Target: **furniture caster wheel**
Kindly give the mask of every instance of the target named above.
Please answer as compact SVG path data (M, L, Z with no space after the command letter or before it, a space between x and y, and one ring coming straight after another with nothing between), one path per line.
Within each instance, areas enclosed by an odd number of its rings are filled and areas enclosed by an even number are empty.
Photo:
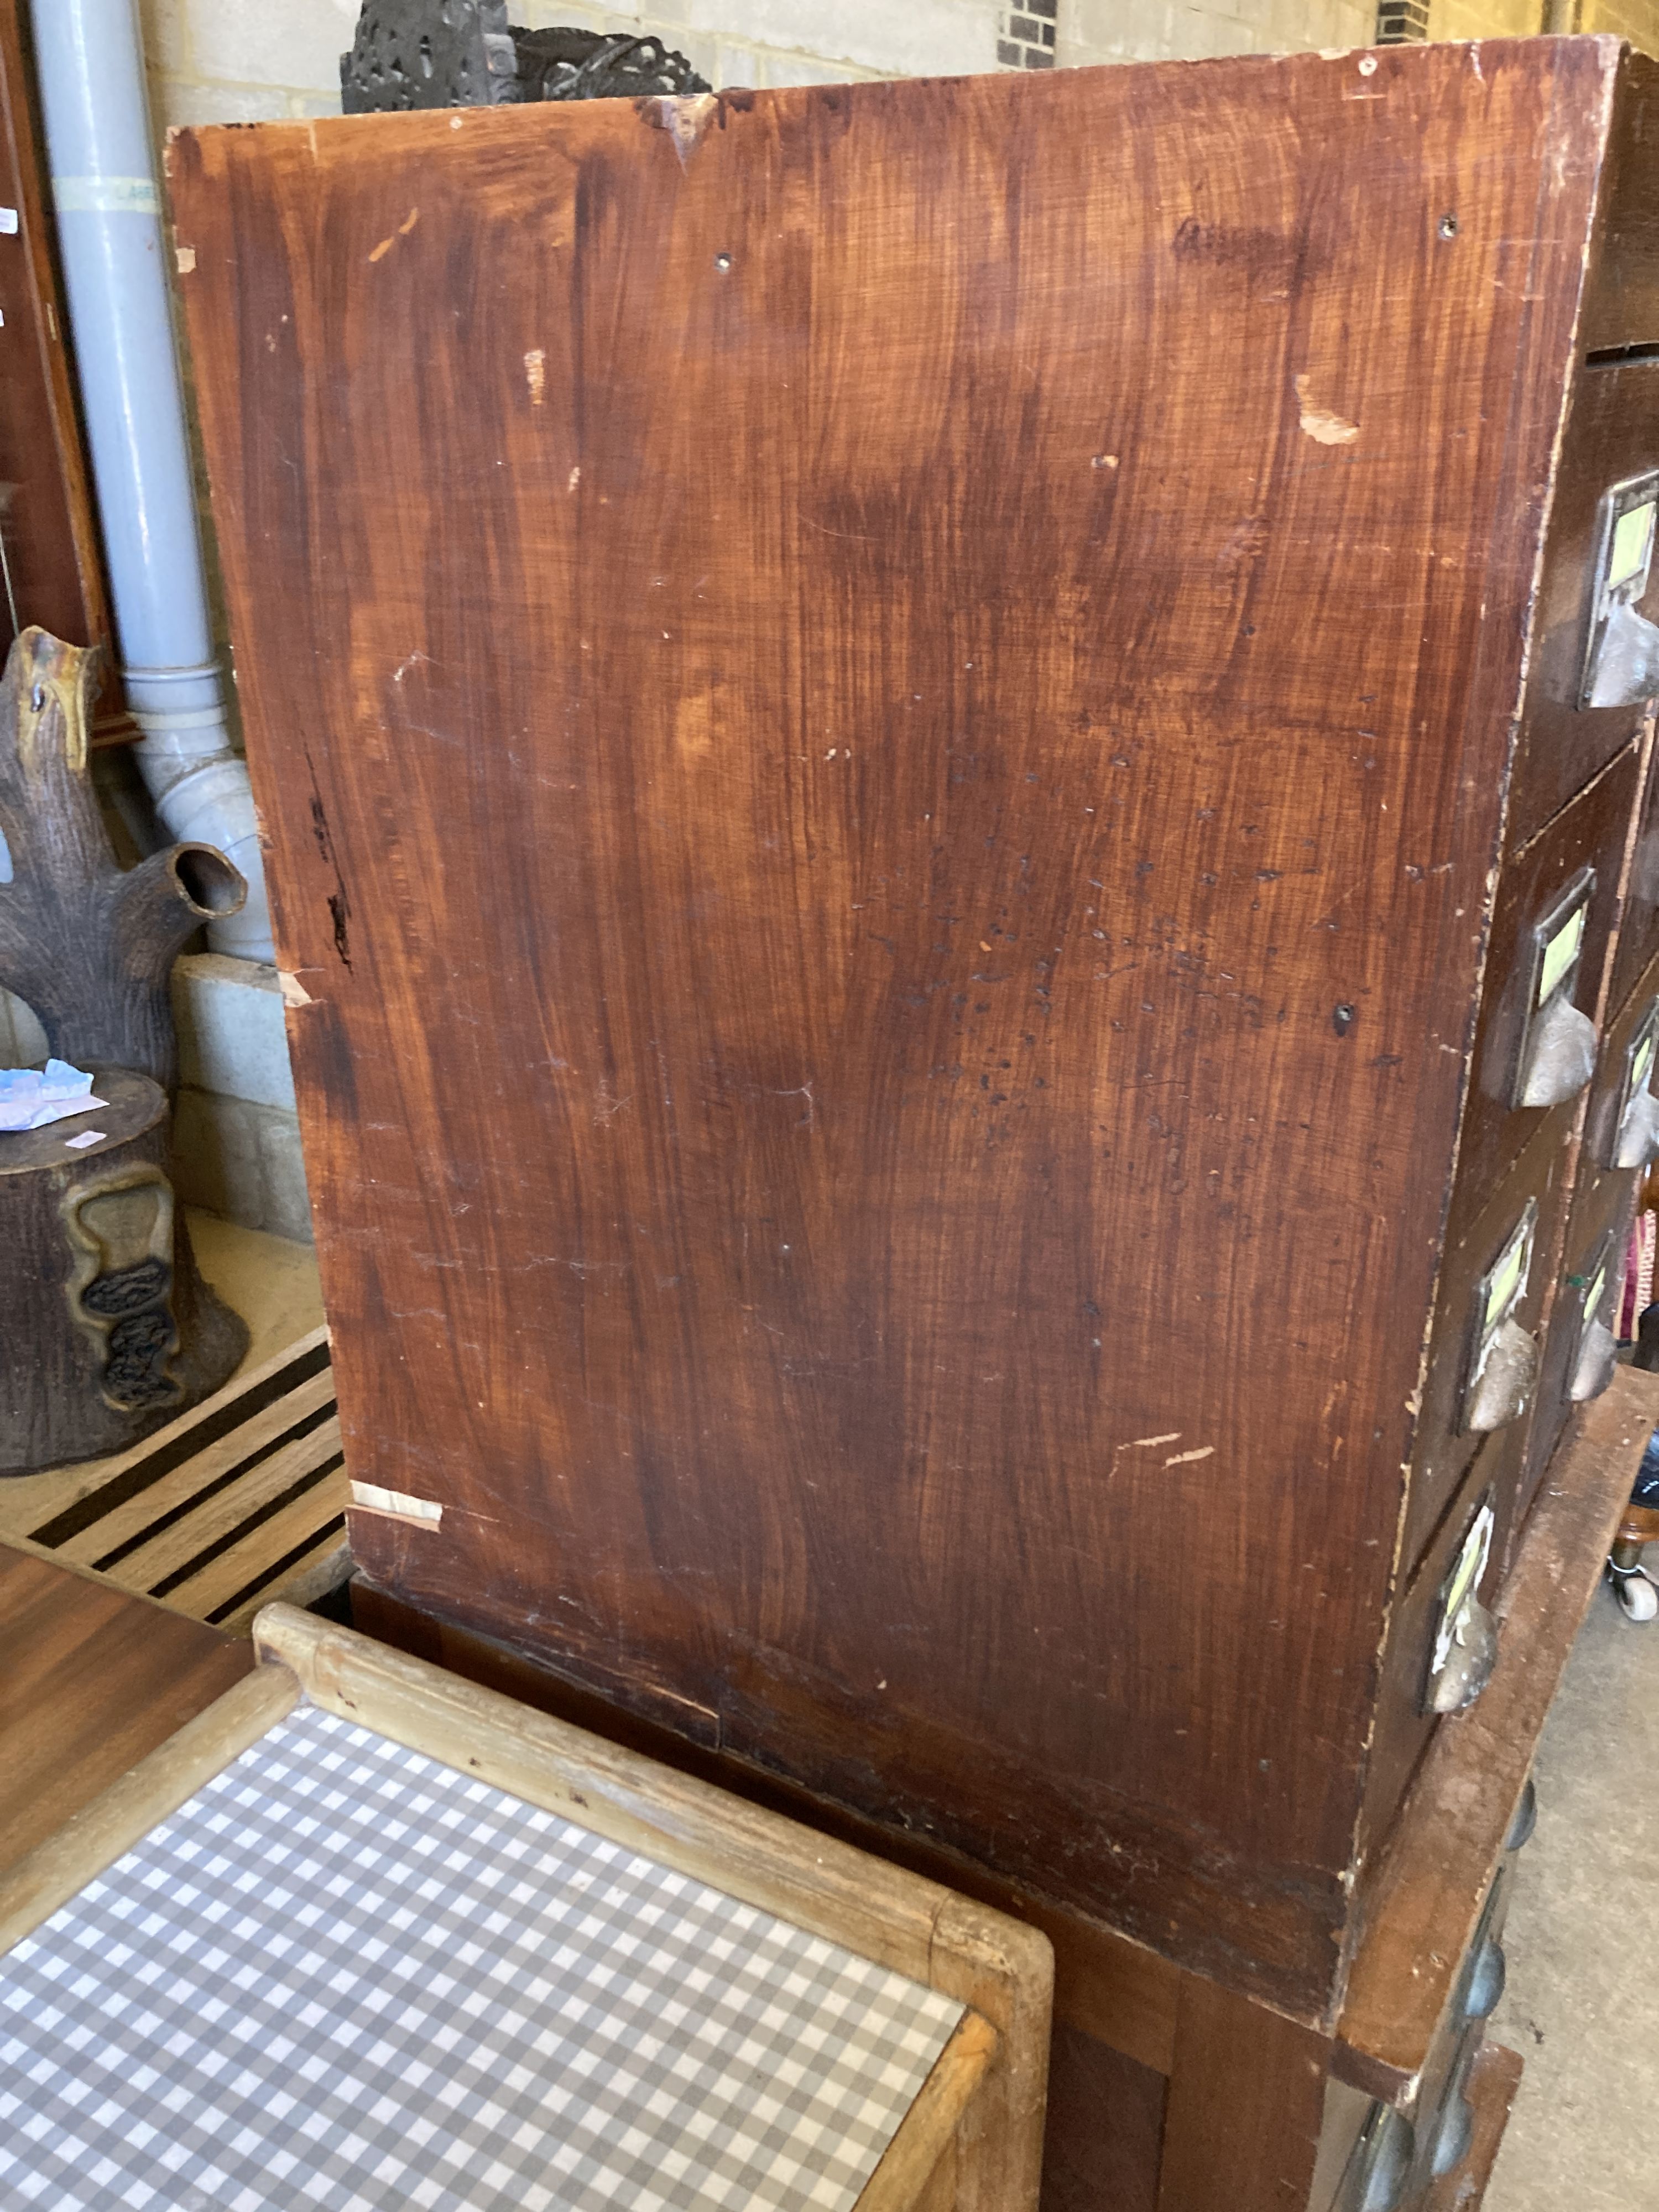
M1659 1613L1659 1588L1639 1569L1613 1571L1614 1586L1620 1603L1627 1619L1638 1625L1651 1622Z

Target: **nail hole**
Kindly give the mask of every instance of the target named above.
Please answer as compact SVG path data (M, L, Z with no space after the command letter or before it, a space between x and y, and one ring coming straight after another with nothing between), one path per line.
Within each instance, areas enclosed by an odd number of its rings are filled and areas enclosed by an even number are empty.
M1357 1010L1353 1005L1343 1002L1334 1008L1332 1018L1332 1024L1334 1032L1339 1037L1346 1036L1356 1017Z
M1442 239L1450 240L1458 234L1458 222L1455 215L1449 212L1441 217L1438 226L1438 234Z
M714 265L717 270L722 272L729 271L732 265L732 258L729 252L720 252L714 257Z

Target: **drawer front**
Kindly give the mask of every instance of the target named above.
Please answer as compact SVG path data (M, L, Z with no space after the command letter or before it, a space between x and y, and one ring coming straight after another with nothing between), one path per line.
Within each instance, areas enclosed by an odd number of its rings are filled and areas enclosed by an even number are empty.
M1576 1191L1584 1192L1597 1178L1619 1172L1640 1173L1659 1152L1659 959L1650 960L1606 1027L1606 1034L1586 1112L1583 1158L1576 1180Z
M1552 1116L1488 1204L1458 1241L1449 1247L1442 1271L1407 1508L1402 1559L1413 1567L1480 1448L1487 1437L1527 1430L1536 1396L1549 1285L1565 1232L1574 1150L1571 1117ZM1489 1386L1477 1404L1474 1390L1493 1372L1493 1358L1516 1348L1516 1332L1534 1346L1534 1387L1516 1412L1493 1422L1505 1410ZM1524 1279L1506 1313L1504 1273L1514 1266L1515 1242L1531 1224Z
M1506 1986L1507 1962L1502 1942L1512 1891L1514 1867L1507 1855L1492 1881L1474 1937L1471 1942L1452 2000L1450 2022L1452 2031L1461 2036L1473 2025L1488 2021L1500 2002Z
M1419 2100L1415 2126L1417 2163L1405 2202L1411 2205L1441 2201L1429 2192L1455 2187L1454 2179L1473 2146L1475 2118L1467 2094L1469 2077L1485 2039L1483 2025L1474 2022L1454 2046L1452 2062L1430 2096L1427 2085Z
M1505 867L1498 896L1457 1171L1462 1212L1482 1204L1551 1114L1569 1129L1594 1066L1595 1031L1617 912L1625 851L1644 761L1638 741Z
M1413 2108L1415 2157L1412 2181L1401 2202L1436 2201L1428 2196L1437 2184L1449 2184L1469 2148L1472 2129L1466 2094L1468 2074L1484 2043L1486 2022L1503 1994L1507 1972L1501 1940L1511 1887L1511 1869L1506 1861L1492 1881L1477 1929L1466 1954L1459 1980L1425 2068L1422 2085Z
M1659 957L1659 747L1650 732L1644 789L1630 860L1607 1003L1610 1016L1616 1018L1644 985L1644 972Z
M1505 1544L1510 1553L1575 1402L1600 1394L1610 1376L1595 1333L1598 1326L1616 1332L1618 1300L1634 1210L1637 1179L1635 1171L1598 1170L1586 1150L1561 1262L1550 1289L1537 1402L1527 1446L1526 1465Z
M1617 1306L1637 1188L1659 1128L1659 961L1650 960L1607 1030L1590 1093L1574 1172L1568 1227L1559 1261L1551 1269L1546 1299L1544 1352L1524 1477L1505 1540L1510 1551L1572 1407L1606 1388L1610 1338L1617 1330Z
M1609 593L1645 620L1659 623L1659 560L1650 560L1644 582L1617 565L1608 496L1613 487L1638 482L1659 466L1659 360L1589 367L1580 371L1565 438L1546 555L1510 802L1510 845L1519 850L1637 734L1646 715L1644 702L1591 705L1583 702L1588 663L1599 647L1608 667L1613 658L1604 626Z
M1439 2179L1433 2167L1456 2149L1462 2122L1448 2110L1448 2091L1465 2056L1471 2061L1484 2040L1485 2026L1504 1994L1508 1971L1502 1941L1512 1888L1514 1855L1530 1836L1534 1802L1529 1782L1448 2008L1425 2063L1419 2093L1405 2111L1370 2100L1333 2079L1328 2087L1319 2163L1308 2212L1381 2212L1423 2202Z
M1516 1491L1525 1458L1524 1433L1486 1437L1469 1466L1458 1497L1395 1608L1383 1662L1365 1790L1364 1850L1368 1858L1383 1841L1440 1718L1431 1702L1435 1680L1434 1662L1453 1624L1448 1612L1466 1592L1489 1611L1502 1580L1498 1518ZM1455 1666L1463 1655L1450 1651L1447 1660ZM1468 1631L1472 1644L1479 1624Z
M1408 2115L1381 2101L1368 2103L1355 2121L1343 2107L1336 2116L1349 2125L1352 2136L1334 2197L1319 2185L1323 2176L1316 2170L1316 2191L1310 2198L1310 2212L1402 2212L1407 2203L1417 2160L1415 2130ZM1327 2118L1328 2136L1336 2121ZM1325 2155L1326 2140L1322 2138L1322 2160Z

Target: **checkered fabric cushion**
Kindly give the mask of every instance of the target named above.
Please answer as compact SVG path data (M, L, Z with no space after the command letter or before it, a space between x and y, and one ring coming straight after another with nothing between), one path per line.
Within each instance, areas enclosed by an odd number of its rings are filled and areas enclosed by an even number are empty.
M957 2003L368 1730L302 1705L0 1962L0 2206L64 2212L407 2212L629 2207L631 2212L850 2207L962 2015Z

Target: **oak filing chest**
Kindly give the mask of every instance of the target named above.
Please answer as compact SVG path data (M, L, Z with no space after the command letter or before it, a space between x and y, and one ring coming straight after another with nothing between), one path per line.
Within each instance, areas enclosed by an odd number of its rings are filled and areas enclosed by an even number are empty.
M371 1491L353 1540L387 1633L495 1640L586 1695L1042 1920L1060 1962L1048 2201L1180 2206L1421 2203L1466 2156L1479 2016L1457 1993L1537 1727L1651 1417L1610 1335L1635 1177L1659 1134L1659 814L1645 699L1659 684L1653 533L1659 457L1659 72L1610 40L1576 39L185 131L170 156L177 234L256 786L264 813L349 1470ZM1375 1996L1407 1869L1479 1743L1481 1711L1504 1712L1455 1851L1464 1886L1418 2033Z

